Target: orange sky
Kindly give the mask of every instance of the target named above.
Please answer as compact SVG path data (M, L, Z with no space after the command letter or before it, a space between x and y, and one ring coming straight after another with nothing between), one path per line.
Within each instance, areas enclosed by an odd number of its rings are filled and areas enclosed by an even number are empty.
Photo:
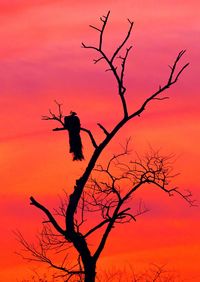
M95 123L100 122L110 129L122 115L121 107L116 94L116 85L110 73L106 73L104 64L93 65L92 60L96 56L93 52L80 48L81 42L94 43L97 39L95 31L88 28L89 24L98 24L98 17L110 10L111 14L105 37L105 46L109 52L123 37L127 29L127 18L134 20L135 24L130 41L134 45L128 61L126 77L127 95L130 110L135 110L142 100L158 88L159 84L163 85L169 72L168 66L174 59L180 50L187 49L182 63L190 62L190 66L184 73L176 85L168 92L170 99L165 101L152 103L140 118L128 124L111 144L106 152L107 156L119 149L119 143L123 143L126 137L132 136L132 147L134 151L144 152L150 144L155 148L162 148L165 153L173 152L177 155L176 170L182 172L175 180L175 185L192 190L195 198L199 199L199 160L200 156L199 145L200 140L199 129L199 101L198 91L200 86L199 73L199 15L200 3L196 0L187 1L129 0L77 1L43 0L13 0L12 4L6 0L0 0L0 100L1 112L0 134L1 196L1 230L0 237L2 244L0 258L0 281L18 281L22 278L26 278L26 270L32 268L13 253L19 248L11 231L19 228L25 235L40 228L41 213L29 205L28 196L33 195L39 200L53 206L63 189L71 191L74 181L82 172L92 151L92 147L86 135L82 134L86 161L79 164L73 163L68 152L67 138L64 132L55 133L50 130L57 124L41 121L41 115L48 113L49 107L54 108L54 99L63 103L66 115L72 110L78 112L83 126L92 130L97 140L101 141L102 135ZM172 199L153 189L139 192L137 198L142 197L151 211L138 219L137 223L127 226L130 236L126 244L121 239L128 235L123 226L115 229L102 258L102 265L111 264L117 266L130 263L138 270L148 267L149 263L166 264L180 273L182 279L189 281L199 281L200 246L199 208L189 208L186 203L177 198Z

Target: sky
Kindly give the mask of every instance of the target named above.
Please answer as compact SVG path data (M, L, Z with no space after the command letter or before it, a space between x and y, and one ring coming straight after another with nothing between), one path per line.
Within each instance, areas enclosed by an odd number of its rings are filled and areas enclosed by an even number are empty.
M56 110L55 100L61 102L66 115L72 110L78 113L82 126L91 130L99 143L104 137L96 123L101 122L109 131L122 116L122 110L117 91L116 85L111 73L105 71L106 66L102 63L94 65L92 60L98 56L92 51L81 48L81 42L95 44L98 40L97 33L89 25L99 26L99 17L111 11L103 46L109 55L124 37L128 27L127 17L135 22L129 43L133 46L127 65L125 80L127 91L126 95L130 112L136 110L143 100L165 83L169 74L169 66L183 48L187 50L180 64L190 63L189 67L184 71L176 85L170 88L166 94L170 99L152 102L140 117L128 123L110 144L103 157L105 159L118 151L127 138L131 137L131 147L134 152L144 153L150 146L161 149L166 154L172 153L176 155L175 171L181 174L173 181L181 190L190 189L198 202L200 195L199 188L200 178L199 173L200 111L199 85L199 29L200 25L199 14L200 3L196 0L186 1L130 0L84 1L16 0L10 1L0 0L0 115L1 119L0 126L1 205L1 228L0 281L19 281L31 273L32 266L15 254L20 248L13 234L13 230L19 229L27 236L33 235L41 227L42 214L28 204L31 194L41 202L52 208L58 203L58 197L64 189L70 193L73 189L74 180L81 175L93 150L87 135L81 133L86 161L74 163L69 152L66 132L52 132L53 128L59 126L54 122L41 120L41 116L48 114L49 109ZM100 267L117 267L130 264L139 272L152 263L165 265L179 273L182 281L199 281L200 277L199 271L200 249L199 207L191 208L182 199L175 197L171 198L153 188L147 191L143 190L136 195L137 199L142 198L150 211L139 218L136 223L118 227L113 232L101 259ZM127 235L126 243L122 240Z

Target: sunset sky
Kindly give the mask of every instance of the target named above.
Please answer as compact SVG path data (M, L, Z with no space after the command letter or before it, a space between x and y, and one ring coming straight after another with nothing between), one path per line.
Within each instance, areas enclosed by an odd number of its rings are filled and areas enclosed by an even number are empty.
M99 17L111 11L104 39L104 47L109 55L124 37L128 28L127 17L135 22L128 46L133 45L127 65L125 79L127 90L127 99L130 111L136 110L145 98L166 82L170 71L168 65L172 64L178 53L183 49L187 50L180 64L190 63L176 84L166 93L171 99L152 102L141 116L128 123L111 143L103 156L104 160L120 149L120 144L124 144L127 138L131 136L131 149L143 154L151 146L167 154L172 153L176 155L175 171L181 173L174 181L174 185L192 191L195 199L200 200L199 184L200 180L199 166L200 152L199 148L200 140L200 103L199 90L200 86L199 71L200 22L199 18L200 4L198 0L183 1L179 0L105 0L97 1L87 0L83 1L61 0L0 0L0 125L1 133L0 137L1 197L1 226L0 281L13 282L28 277L34 267L15 254L20 248L13 234L14 230L18 229L26 236L32 236L40 229L43 216L40 211L29 205L29 197L32 195L42 203L51 208L57 205L59 197L64 189L70 193L73 189L73 184L76 178L81 175L93 150L87 135L81 132L86 160L80 163L74 163L69 153L66 132L55 132L51 130L59 124L41 120L41 116L48 114L49 108L56 110L54 99L63 104L63 108L66 115L72 110L78 113L82 126L91 130L99 143L104 136L96 123L101 122L109 131L122 116L122 110L115 82L110 72L105 72L105 63L93 64L93 59L99 57L94 52L81 48L81 42L92 44L98 43L98 33L88 25L100 26ZM101 259L99 267L104 268L132 265L136 272L144 270L152 263L160 265L166 264L167 268L177 271L183 281L200 281L199 265L200 259L200 212L199 207L190 208L185 201L177 197L169 197L153 187L147 191L143 190L136 195L136 199L142 198L150 211L138 218L136 223L120 226L113 231Z

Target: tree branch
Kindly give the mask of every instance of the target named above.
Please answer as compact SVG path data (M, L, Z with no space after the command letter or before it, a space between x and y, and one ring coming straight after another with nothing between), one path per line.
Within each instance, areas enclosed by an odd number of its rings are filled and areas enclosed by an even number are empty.
M125 67L128 55L132 47L131 45L130 47L126 49L126 53L124 58L120 56L119 58L123 59L122 60L122 64L121 77L121 81L122 85L124 85L123 81L124 79L124 75ZM124 87L124 92L126 90Z
M179 61L182 57L185 52L185 50L180 52L179 53L176 59L171 68L171 70L168 81L163 87L160 86L158 91L157 91L145 100L141 107L135 112L128 117L128 119L131 119L136 116L140 116L140 115L145 109L145 108L149 102L153 100L158 99L157 96L159 95L166 90L172 85L177 82L178 79L181 74L186 68L189 64L190 63L185 64L180 70L176 76L174 78L174 73L176 69L177 65ZM158 98L161 100L163 100L163 98ZM165 97L164 99L166 99Z
M110 70L113 74L117 82L118 86L118 93L120 97L122 104L125 119L126 118L128 117L128 111L126 101L124 96L126 89L123 84L124 71L126 59L131 48L131 47L127 49L127 52L124 60L122 66L121 74L118 74L117 69L117 67L113 65L114 60L118 53L123 47L127 41L130 36L133 25L133 24L134 23L129 20L130 26L126 37L124 40L114 52L112 57L110 60L102 49L102 42L104 31L105 28L107 23L110 12L110 10L107 15L103 18L100 18L103 23L102 29L99 29L93 26L90 26L100 32L99 43L99 47L91 46L85 45L87 44L82 43L82 47L87 49L92 49L96 51L100 54L100 58L96 60L94 60L94 63L97 63L104 58L110 68L105 71Z
M57 222L53 216L47 208L42 205L38 202L31 196L30 199L31 203L29 204L33 205L41 210L45 213L49 220L57 231L61 234L65 236L66 236L66 234L65 230L62 229Z
M119 52L123 47L129 38L130 37L134 22L133 22L129 20L128 21L130 25L130 27L126 36L124 40L115 51L110 61L111 61L112 64L115 58Z
M98 146L90 130L89 130L85 128L82 127L79 129L87 133L89 136L93 146L94 146L95 150Z
M94 232L103 226L110 221L110 219L106 219L104 220L100 223L98 224L94 227L89 230L84 236L86 238L87 237Z
M99 257L105 245L107 239L111 231L111 229L112 229L116 219L117 219L117 214L119 210L119 205L118 205L115 210L113 215L109 222L108 226L107 226L105 231L101 239L100 243L97 248L93 256L96 262Z
M64 123L63 118L64 118L62 110L62 104L58 103L56 100L54 101L56 104L58 109L58 113L57 115L53 113L51 109L49 109L49 112L50 116L42 116L42 120L53 120L57 121L62 124L63 128L64 127Z
M169 194L170 197L175 195L174 194L174 193L178 194L180 196L192 207L196 207L199 205L195 204L197 200L192 199L192 193L189 191L187 190L186 192L188 193L184 193L179 190L178 189L177 187L169 189L167 189L163 186L158 183L152 182L154 181L149 181L149 183L151 183L159 187L160 189Z
M171 71L168 82L168 84L175 83L178 79L178 78L183 71L189 64L188 62L184 67L183 65L183 67L175 77L175 79L173 79L175 70L177 65L177 64L186 51L187 50L181 50L178 55L172 67L170 65Z
M109 10L106 16L100 17L100 19L103 23L103 24L100 34L99 46L99 50L103 49L102 48L102 44L104 31L108 20L109 14L110 16L110 12Z
M109 133L103 125L99 123L96 124L103 130L103 131L105 135L109 135Z

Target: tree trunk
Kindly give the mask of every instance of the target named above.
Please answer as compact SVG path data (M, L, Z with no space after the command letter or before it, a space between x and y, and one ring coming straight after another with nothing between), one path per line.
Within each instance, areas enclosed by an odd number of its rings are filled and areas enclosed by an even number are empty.
M91 263L87 263L87 266L85 266L85 277L84 282L95 282L96 274L96 264L94 263L89 262Z

